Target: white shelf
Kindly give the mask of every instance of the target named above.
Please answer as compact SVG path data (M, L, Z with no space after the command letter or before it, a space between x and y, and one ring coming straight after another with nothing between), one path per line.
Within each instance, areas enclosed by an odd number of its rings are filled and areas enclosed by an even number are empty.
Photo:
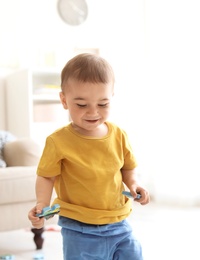
M57 128L67 124L69 120L67 111L63 109L59 96L60 88L60 74L52 71L38 71L25 69L23 70L19 70L7 76L6 81L6 92L7 101L6 99L7 109L7 130L9 131L18 137L31 137L29 138L44 140L49 133L49 130L56 130Z
M33 95L33 99L34 103L60 103L59 93L56 97L56 95L45 95L39 94L41 95Z

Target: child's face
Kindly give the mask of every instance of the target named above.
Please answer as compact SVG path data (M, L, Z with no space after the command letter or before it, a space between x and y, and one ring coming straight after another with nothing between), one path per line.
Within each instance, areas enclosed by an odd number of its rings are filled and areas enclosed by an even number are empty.
M103 123L107 120L110 110L110 105L113 94L113 88L112 83L107 84L99 83L95 83L81 82L74 80L68 80L67 87L66 85L65 93L60 92L60 98L64 108L69 110L70 116L73 123L74 128L79 132L83 134L90 135L94 135L102 131L100 129L105 129L105 125L103 128Z

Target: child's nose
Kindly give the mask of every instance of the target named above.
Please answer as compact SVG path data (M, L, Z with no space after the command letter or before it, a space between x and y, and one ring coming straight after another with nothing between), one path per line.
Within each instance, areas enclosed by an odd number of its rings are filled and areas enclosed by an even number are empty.
M87 114L92 115L96 115L98 112L96 107L92 107L92 106L88 108L87 113Z

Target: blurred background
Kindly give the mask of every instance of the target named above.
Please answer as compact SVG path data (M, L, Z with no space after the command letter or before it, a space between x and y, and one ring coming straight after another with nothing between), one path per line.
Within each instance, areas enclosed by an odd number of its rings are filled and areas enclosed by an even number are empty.
M87 17L80 25L73 25L66 23L60 16L58 10L58 0L0 0L0 76L25 68L52 70L60 71L67 61L76 54L82 52L89 52L98 53L108 60L113 67L116 75L116 86L111 119L127 131L139 164L141 179L149 189L154 200L160 202L183 205L200 205L200 124L199 120L200 106L199 98L200 80L200 3L196 0L170 0L166 1L150 0L86 0L87 8Z

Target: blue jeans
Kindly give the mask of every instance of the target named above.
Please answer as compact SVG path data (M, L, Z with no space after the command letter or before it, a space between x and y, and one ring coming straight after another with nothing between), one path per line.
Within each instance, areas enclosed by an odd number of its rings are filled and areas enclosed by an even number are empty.
M63 250L64 260L143 260L142 249L140 244L133 235L131 225L125 220L117 223L105 225L92 225L86 224L64 217L60 216L58 224L62 227L61 231L63 238Z

